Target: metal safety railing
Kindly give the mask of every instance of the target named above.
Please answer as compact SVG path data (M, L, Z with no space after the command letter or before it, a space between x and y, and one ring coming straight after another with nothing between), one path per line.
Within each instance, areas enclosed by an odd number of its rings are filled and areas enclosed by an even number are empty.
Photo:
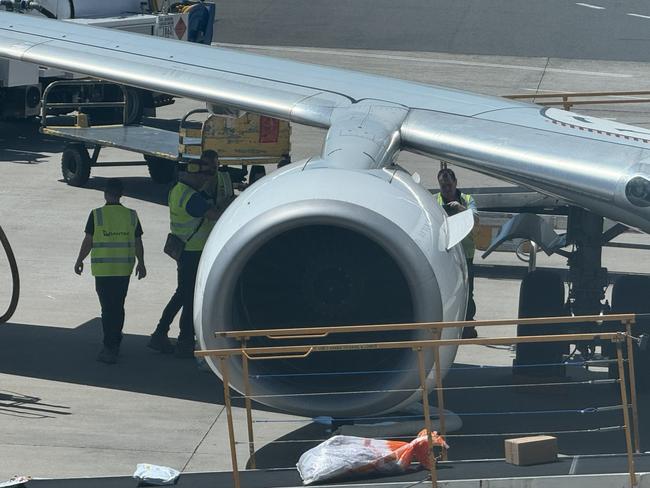
M458 389L557 386L568 384L619 384L621 405L572 409L563 409L529 412L466 413L462 415L547 414L580 413L587 414L621 410L623 414L623 425L589 429L540 432L534 434L561 434L579 432L608 432L618 430L624 431L630 486L637 485L633 452L640 453L640 439L634 365L634 354L632 328L636 320L636 314L608 315L470 321L315 327L216 332L215 336L234 339L240 342L240 347L194 351L197 357L210 356L218 360L223 382L234 486L240 488L241 482L238 466L230 387L229 361L234 357L241 357L244 386L242 396L245 405L250 463L251 468L256 468L252 405L252 400L270 395L252 395L249 378L249 361L288 359L304 359L315 353L368 350L410 349L417 354L419 389L422 397L423 415L409 415L398 418L423 418L428 440L431 485L435 488L438 480L432 436L432 428L428 386L424 352L431 349L434 358L435 388L439 417L440 434L444 437L479 437L496 434L460 434L447 436L444 405L444 392ZM582 361L583 365L617 363L618 379L503 385L444 387L439 349L446 346L477 345L485 346L556 342L577 343L583 341L612 342L616 351L616 358L611 360ZM621 322L622 328L616 332L598 332L509 337L496 337L468 339L441 339L443 329L469 326L482 327L513 325L524 326L544 324L558 326L574 323L599 322ZM331 335L370 332L392 332L396 331L430 331L433 338L424 340L371 342L323 343L250 347L247 342L256 336L276 340L309 339L322 339ZM304 393L302 395L338 395L368 393L368 391ZM509 432L501 435L530 435L532 432ZM441 448L440 459L447 461L447 453L445 448ZM316 442L324 439L306 439L301 442ZM464 369L484 369L483 365ZM356 419L336 419L342 421Z
M564 110L570 110L573 106L580 105L600 105L650 103L650 91L613 91L611 92L567 92L545 93L503 95L504 98L516 100L531 100L541 105L552 106L562 106Z
M115 83L101 80L89 79L78 79L76 80L61 80L50 83L45 89L42 96L40 121L43 128L48 127L48 116L52 112L60 111L64 112L75 111L81 112L85 109L100 109L111 108L122 109L122 114L123 124L126 125L128 120L128 95L125 87ZM70 87L81 89L96 86L113 86L118 87L121 92L122 100L108 101L73 100L58 102L51 102L50 98L57 89L63 87Z

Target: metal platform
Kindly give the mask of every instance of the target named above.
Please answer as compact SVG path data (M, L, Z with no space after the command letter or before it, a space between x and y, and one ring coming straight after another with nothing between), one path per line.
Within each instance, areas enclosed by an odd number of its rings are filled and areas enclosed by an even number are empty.
M483 480L500 479L515 479L619 474L623 477L627 477L627 465L625 453L612 455L580 456L560 457L557 462L532 466L517 466L505 463L503 459L439 462L437 471L439 481ZM296 469L273 469L271 470L249 470L240 472L242 488L291 488L304 486ZM134 480L131 476L103 478L84 478L53 480L34 480L28 484L31 488L130 488L134 486ZM373 487L380 488L387 485L393 488L412 486L430 486L427 471L416 471L403 475L371 479L367 478L349 481L337 481L317 486L334 486ZM213 472L209 473L191 473L181 475L176 486L182 488L230 488L234 486L231 472ZM638 473L650 472L650 454L639 454L634 457ZM568 478L564 478L562 486L571 486ZM597 486L592 480L590 486ZM506 482L499 486L508 486Z
M97 145L122 149L156 157L172 160L178 160L178 151L179 137L178 132L165 130L153 127L137 125L129 126L115 125L113 126L76 127L58 126L48 126L41 129L43 134L59 137L84 143L90 145Z

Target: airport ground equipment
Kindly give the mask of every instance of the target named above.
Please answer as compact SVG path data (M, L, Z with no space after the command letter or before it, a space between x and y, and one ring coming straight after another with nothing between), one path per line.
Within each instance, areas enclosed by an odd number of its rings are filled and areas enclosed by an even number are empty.
M23 0L1 0L0 9L32 15L53 18L72 23L123 30L140 34L209 44L212 38L215 12L215 4L194 1L176 2L163 1L119 0L43 0L27 2ZM54 81L81 77L72 73L14 60L1 59L0 64L0 119L21 119L39 116L41 95L47 86ZM127 121L131 123L140 121L143 115L155 116L155 108L173 103L173 97L162 93L128 87L126 91L130 101ZM97 88L92 97L96 100L108 100L120 94L115 86ZM206 32L192 32L197 29L197 7L206 8L209 15ZM60 102L73 101L78 93L71 89L65 92L59 91Z
M127 166L147 165L152 179L159 183L168 183L175 178L178 163L198 159L203 150L214 149L219 153L221 163L225 165L251 165L276 164L286 154L290 153L290 127L287 122L252 114L243 114L238 117L224 117L210 114L206 109L191 110L182 118L177 130L128 123L130 99L125 88L119 85L93 80L54 81L45 91L42 104L41 133L69 140L62 154L62 174L65 181L72 186L82 186L88 181L92 167ZM82 95L85 87L106 86L121 90L122 96L108 101L93 101L91 95L83 97L73 102L51 102L59 88L66 89L71 86ZM143 155L142 161L98 161L102 147L113 147ZM102 115L100 110L121 111L122 124L93 124L94 114ZM78 111L74 117L62 117L55 115L60 112L66 113L72 110ZM233 170L234 174L241 174L242 170ZM200 116L205 120L195 120ZM92 156L87 149L92 148Z
M12 291L8 306L7 308L0 317L0 324L7 322L13 315L18 305L20 285L19 277L19 273L15 257L9 241L1 226L0 227L0 240L8 261L12 283Z

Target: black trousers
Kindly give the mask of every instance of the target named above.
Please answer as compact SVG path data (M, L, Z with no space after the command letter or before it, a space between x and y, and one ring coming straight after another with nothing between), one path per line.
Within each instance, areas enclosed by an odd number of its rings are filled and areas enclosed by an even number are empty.
M468 295L468 302L465 321L473 320L476 313L476 306L473 295L474 287L474 274L473 259L467 259L468 279L469 284Z
M171 324L178 312L182 308L180 323L180 332L178 337L179 341L193 344L194 340L193 307L195 283L201 252L199 251L184 251L181 256L177 264L177 288L163 311L162 315L155 331L156 334L167 335L170 329Z
M130 276L110 276L106 277L95 277L96 291L98 295L101 308L101 314L103 331L104 337L103 342L104 346L111 349L115 349L119 348L122 338L122 332L124 324L125 314L124 305L128 290Z

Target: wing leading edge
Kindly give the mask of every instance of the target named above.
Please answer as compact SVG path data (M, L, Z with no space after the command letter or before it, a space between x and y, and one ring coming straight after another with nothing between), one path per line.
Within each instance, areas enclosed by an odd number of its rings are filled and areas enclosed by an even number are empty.
M0 56L80 73L125 84L277 117L312 126L328 128L345 113L362 105L398 109L407 113L397 127L399 148L448 159L475 170L500 177L570 201L608 217L650 232L650 131L524 103L372 75L169 40L4 12L0 12Z

